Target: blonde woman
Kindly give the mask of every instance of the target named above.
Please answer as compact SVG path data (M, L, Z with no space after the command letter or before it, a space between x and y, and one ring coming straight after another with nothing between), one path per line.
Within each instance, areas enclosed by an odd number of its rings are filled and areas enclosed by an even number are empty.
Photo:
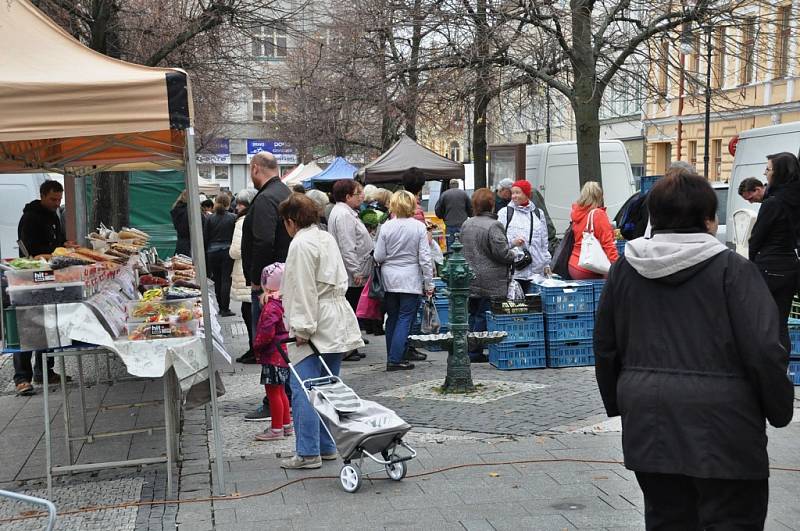
M422 294L430 295L433 290L433 264L425 225L413 218L417 205L416 197L408 191L398 191L393 194L389 204L389 209L394 218L384 223L377 238L374 254L375 261L381 266L380 274L386 294L384 301L387 317L385 328L387 349L387 371L407 370L415 368L407 359L424 359L422 355L414 353L406 354L406 343Z
M584 231L587 227L590 213L595 212L592 216L594 235L601 244L604 251L610 262L613 263L618 259L618 255L614 240L614 231L608 218L604 204L602 187L596 181L589 181L583 187L578 201L572 205L571 218L575 241L568 265L570 277L575 280L594 279L602 279L604 275L592 272L582 268L578 264Z

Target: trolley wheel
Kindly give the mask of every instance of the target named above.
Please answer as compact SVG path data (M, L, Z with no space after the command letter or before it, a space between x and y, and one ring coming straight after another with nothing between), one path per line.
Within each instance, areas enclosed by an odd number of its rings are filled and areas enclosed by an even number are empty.
M340 471L340 482L342 487L346 492L353 493L357 492L360 488L362 484L362 478L360 469L358 465L354 463L343 465Z
M400 481L406 476L407 470L406 462L402 461L385 465L386 471L389 478L395 481Z

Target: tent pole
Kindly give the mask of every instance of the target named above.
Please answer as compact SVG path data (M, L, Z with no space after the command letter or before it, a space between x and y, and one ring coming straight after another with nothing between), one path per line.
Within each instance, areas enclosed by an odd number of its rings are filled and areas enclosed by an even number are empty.
M199 187L197 176L194 129L191 127L186 130L186 164L185 179L188 198L189 219L193 261L197 277L196 281L201 288L201 296L203 312L203 322L205 333L204 344L207 355L212 419L212 427L215 445L215 458L217 470L216 476L217 480L214 490L216 495L223 495L225 490L223 451L223 444L217 403L216 382L216 373L214 359L213 332L211 324L211 314L206 273L205 253L202 228L201 209L199 202Z
M88 224L87 211L86 177L75 175L73 181L74 190L75 212L74 216L76 235L76 241L82 245L87 244Z

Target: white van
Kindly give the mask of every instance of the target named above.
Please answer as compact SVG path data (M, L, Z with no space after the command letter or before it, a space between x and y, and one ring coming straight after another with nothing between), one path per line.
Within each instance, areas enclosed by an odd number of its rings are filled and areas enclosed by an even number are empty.
M543 196L549 213L559 235L565 231L570 221L571 206L578 198L580 194L577 148L577 142L557 142L531 145L526 148L526 178ZM600 141L602 181L605 202L609 219L613 219L619 209L631 195L635 193L635 182L628 155L623 143L618 140Z
M0 196L2 200L3 207L0 211L0 258L15 258L19 256L19 247L17 243L17 228L23 209L27 203L40 198L39 189L41 184L46 180L55 178L63 183L63 177L59 175L42 173L35 173L31 174L0 174Z
M748 209L758 213L759 203L752 204L746 201L738 195L739 184L746 178L753 177L766 182L764 174L768 155L783 152L797 154L800 149L800 121L778 125L752 129L740 133L736 148L733 166L729 181L730 191L728 195L727 216L726 224L729 228L727 232L727 242L730 248L735 247L735 231L731 229L734 225L733 214L740 209Z

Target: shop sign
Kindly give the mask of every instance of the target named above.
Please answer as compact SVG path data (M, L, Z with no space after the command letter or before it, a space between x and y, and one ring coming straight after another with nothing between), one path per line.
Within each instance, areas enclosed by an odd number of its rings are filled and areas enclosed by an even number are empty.
M285 142L272 140L247 139L247 161L250 162L255 154L264 151L268 151L274 155L279 165L298 165L298 157L296 149Z
M231 164L230 143L229 139L220 138L218 139L212 139L207 146L204 147L203 153L197 153L197 160L198 164Z

